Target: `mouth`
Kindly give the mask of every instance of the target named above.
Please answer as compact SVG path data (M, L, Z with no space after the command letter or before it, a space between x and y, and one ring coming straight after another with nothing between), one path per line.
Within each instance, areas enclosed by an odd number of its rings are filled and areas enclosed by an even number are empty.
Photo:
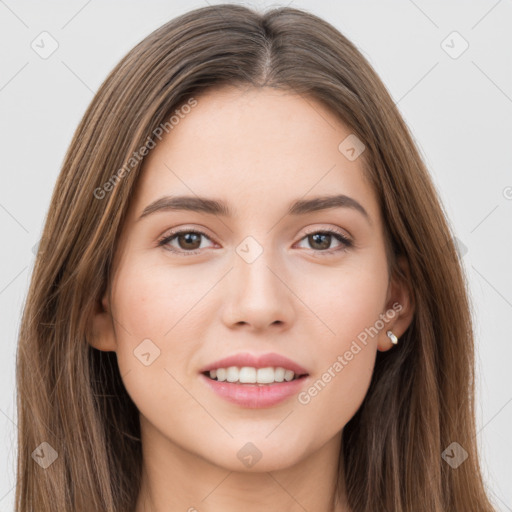
M213 381L230 383L242 385L249 385L266 386L289 382L305 378L310 374L304 373L295 373L293 370L282 367L269 367L259 368L247 366L240 367L234 366L228 366L230 367L218 368L202 372L203 375Z
M310 379L310 375L306 369L296 362L283 355L275 353L267 353L257 355L245 352L232 355L211 363L199 371L201 379L213 393L239 407L248 408L264 408L277 406L290 399L306 386Z

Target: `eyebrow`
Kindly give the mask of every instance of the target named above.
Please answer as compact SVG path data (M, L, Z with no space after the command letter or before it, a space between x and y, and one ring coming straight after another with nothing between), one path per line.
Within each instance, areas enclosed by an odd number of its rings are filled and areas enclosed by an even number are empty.
M183 210L203 213L225 217L234 217L234 213L224 201L210 198L195 196L163 196L146 206L139 218L139 220L153 213L163 211L179 211ZM338 208L351 208L361 213L371 225L370 216L363 206L356 200L346 195L331 195L317 197L305 200L301 199L293 202L287 212L287 215L297 216L324 210Z

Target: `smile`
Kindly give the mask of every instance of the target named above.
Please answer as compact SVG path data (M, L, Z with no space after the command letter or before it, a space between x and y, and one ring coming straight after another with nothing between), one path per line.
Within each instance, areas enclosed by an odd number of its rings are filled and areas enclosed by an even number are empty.
M268 385L269 384L287 382L300 378L302 375L296 375L294 371L280 367L272 367L258 368L246 366L243 367L231 366L226 368L218 368L205 373L210 379L222 382L226 381L231 383Z

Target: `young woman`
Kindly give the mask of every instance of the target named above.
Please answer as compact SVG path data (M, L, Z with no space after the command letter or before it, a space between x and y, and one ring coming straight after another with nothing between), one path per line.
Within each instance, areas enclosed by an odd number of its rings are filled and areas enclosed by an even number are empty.
M416 512L492 512L481 475L475 436L473 336L465 282L449 228L434 187L405 124L380 79L355 46L327 22L300 10L284 7L260 14L240 5L218 5L189 12L157 29L126 55L101 86L75 134L55 188L40 245L20 331L17 374L19 445L16 503L18 512L81 511L136 512L215 511Z

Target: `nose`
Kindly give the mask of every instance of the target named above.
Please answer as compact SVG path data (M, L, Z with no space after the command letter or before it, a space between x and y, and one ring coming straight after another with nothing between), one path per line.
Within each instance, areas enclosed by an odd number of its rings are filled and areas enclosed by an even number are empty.
M254 261L249 263L236 255L234 267L227 277L226 298L222 316L225 324L230 328L245 325L248 330L261 331L273 326L282 330L289 328L292 323L294 314L293 301L293 288L286 274L278 264L265 251Z

